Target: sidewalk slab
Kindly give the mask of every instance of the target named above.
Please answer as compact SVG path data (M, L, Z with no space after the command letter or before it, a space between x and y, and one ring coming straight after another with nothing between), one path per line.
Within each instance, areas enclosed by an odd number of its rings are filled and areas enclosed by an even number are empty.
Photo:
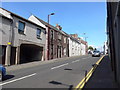
M118 88L118 87L114 79L114 75L111 68L111 61L110 61L108 56L105 56L99 65L96 69L91 77L85 85L83 89L90 88Z

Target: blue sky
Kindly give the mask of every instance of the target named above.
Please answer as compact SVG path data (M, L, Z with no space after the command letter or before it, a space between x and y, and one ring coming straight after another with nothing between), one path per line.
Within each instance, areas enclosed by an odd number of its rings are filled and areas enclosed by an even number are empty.
M57 23L61 25L64 31L68 33L69 34L77 33L79 36L80 37L84 37L86 36L82 34L85 33L86 33L87 40L89 45L92 45L97 47L101 47L106 39L106 32L105 34L106 28L106 3L104 2L36 2L32 3L28 2L9 2L7 3L2 3L2 7L19 15L25 18L27 18L32 14L36 15L37 16L42 19L42 20L47 21L47 15L53 12L55 13L55 15L50 17L50 24L54 25L54 27Z

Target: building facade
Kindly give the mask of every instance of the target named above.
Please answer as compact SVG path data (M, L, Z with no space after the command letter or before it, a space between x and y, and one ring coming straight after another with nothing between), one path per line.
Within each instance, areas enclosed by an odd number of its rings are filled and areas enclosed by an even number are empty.
M104 43L104 48L103 46L104 52L104 54L108 54L108 44L106 40Z
M72 56L80 56L81 54L81 43L76 39L71 36L69 36L69 54L70 58Z
M86 46L85 41L81 39L80 42L81 40L81 55L86 55Z
M80 50L80 55L86 55L88 51L88 46L87 42L82 39L79 37L78 38L78 34L71 34L69 35L76 39L79 40L77 41L81 43Z
M63 31L61 26L57 24L55 25L57 26L53 26L44 21L39 18L35 16L31 15L29 18L29 20L34 21L35 20L37 20L35 21L40 20L38 21L46 26L46 49L47 47L46 54L46 60L49 60L57 58L68 57L68 48L69 50L68 45L68 34L67 34Z
M116 82L119 84L118 86L120 86L120 48L119 49L120 43L120 0L116 1L118 2L107 2L107 28L108 44L108 52L110 57L112 69L114 73Z
M2 37L1 37L2 39L0 41L2 41L0 46L2 47L2 53L1 57L2 57L1 63L5 65L10 65L23 63L35 61L40 61L45 59L45 45L46 37L45 30L45 26L40 24L35 24L35 23L17 15L9 11L2 8L0 8L0 18L2 22L1 23L1 29L0 33Z

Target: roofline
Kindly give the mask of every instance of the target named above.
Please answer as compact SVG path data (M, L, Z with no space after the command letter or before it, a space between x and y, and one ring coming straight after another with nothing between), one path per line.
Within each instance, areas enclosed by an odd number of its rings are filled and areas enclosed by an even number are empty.
M53 25L49 24L36 16L34 15L39 21L42 21L41 23L48 27L50 27L51 29L54 29L56 31L60 32L61 34L65 33L64 35L65 35L69 37L69 34L67 34L66 32L63 31L63 30L59 30L54 26ZM44 23L42 23L42 22L44 22ZM56 28L56 29L54 29L54 28ZM55 27L53 28L53 27ZM45 24L44 23L45 23ZM63 33L62 33L63 32Z
M78 41L76 42L80 43L82 42L78 42L80 41L75 38L69 35L69 37L75 41Z
M2 9L8 12L12 15L22 19L26 21L39 27L40 27L45 30L45 28L41 27L43 26L38 25L31 21L20 16L12 12L0 7Z
M1 16L7 19L12 20L14 19L12 19L7 17L2 14L0 14L0 16Z

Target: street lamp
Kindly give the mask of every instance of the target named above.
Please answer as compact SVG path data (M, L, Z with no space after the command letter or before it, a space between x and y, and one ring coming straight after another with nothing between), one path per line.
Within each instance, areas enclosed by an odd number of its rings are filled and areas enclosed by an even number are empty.
M85 40L89 37L86 37L86 33L83 33L85 41L87 41Z
M49 61L49 44L48 46L49 40L49 35L48 33L46 37L48 38L48 42L46 39L47 47L47 58ZM52 14L48 14L48 27L47 31L49 34L50 30L49 32L49 26L50 16L56 14L54 13L50 13Z
M87 38L89 37L85 37L85 41L87 42Z
M48 23L49 25L50 17L50 16L55 14L56 13L52 13L48 15Z

